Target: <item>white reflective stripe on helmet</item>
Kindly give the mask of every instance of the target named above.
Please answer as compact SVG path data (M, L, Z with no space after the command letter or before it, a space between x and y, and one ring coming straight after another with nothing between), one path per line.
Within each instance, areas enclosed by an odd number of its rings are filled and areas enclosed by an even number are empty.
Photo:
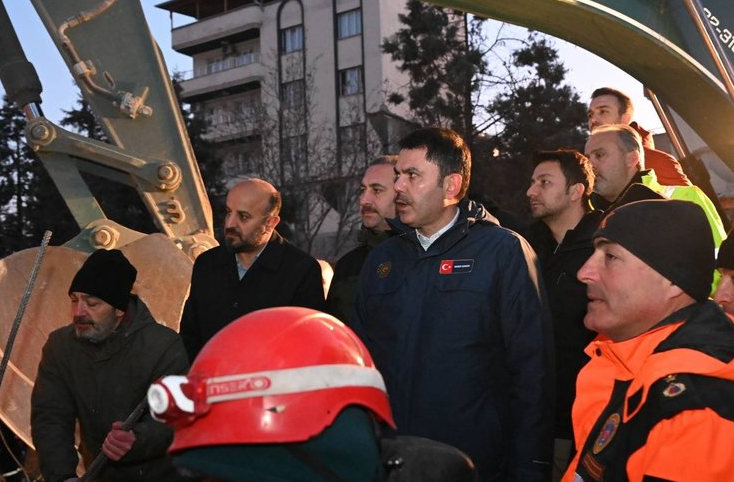
M211 403L230 400L305 392L323 389L349 387L368 387L386 391L382 376L376 369L346 364L334 364L277 370L210 378L206 380L207 402Z

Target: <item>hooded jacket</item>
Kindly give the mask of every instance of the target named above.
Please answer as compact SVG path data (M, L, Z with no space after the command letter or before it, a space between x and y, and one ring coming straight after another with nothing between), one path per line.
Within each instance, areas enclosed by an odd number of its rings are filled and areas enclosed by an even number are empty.
M734 444L734 411L731 401L734 397L734 324L712 300L688 306L671 315L647 332L628 340L616 342L600 337L586 348L591 360L580 373L577 384L578 396L573 409L573 417L577 454L562 482L592 482L602 479L606 482L629 481L721 482L734 480L734 459L731 455L731 448Z
M429 438L455 446L472 457L482 481L501 480L542 481L549 475L553 433L553 387L552 330L535 254L523 237L501 227L483 208L465 199L459 205L458 221L425 251L419 243L415 231L397 220L390 222L397 235L373 249L364 265L359 281L354 329L367 346L384 378L399 433Z
M533 224L528 234L528 240L539 256L545 286L547 290L554 331L556 370L556 423L555 434L556 438L572 440L571 408L575 397L575 388L576 376L589 359L584 350L597 334L585 328L584 320L587 310L588 298L586 294L586 285L577 279L577 272L593 253L592 237L598 226L603 214L601 211L592 211L585 214L573 230L567 231L561 243L557 243L549 227L542 220Z
M113 422L125 420L146 395L150 384L166 375L185 374L188 369L188 360L182 341L174 331L155 322L146 305L138 297L133 297L121 325L110 337L97 344L75 339L73 325L67 325L51 333L44 347L31 399L31 425L33 442L38 453L42 475L47 482L59 482L75 476L78 458L74 445L75 423L79 422L81 439L80 450L87 468L99 452ZM152 419L147 410L133 428L136 439L132 449L116 463L110 460L98 479L104 482L171 482L185 480L175 472L166 455L174 433L167 426Z

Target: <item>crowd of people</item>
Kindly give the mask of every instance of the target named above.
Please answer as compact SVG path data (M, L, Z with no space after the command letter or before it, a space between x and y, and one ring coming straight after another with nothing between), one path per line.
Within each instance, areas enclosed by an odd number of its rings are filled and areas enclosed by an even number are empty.
M605 87L594 92L588 111L589 136L583 152L565 148L537 153L526 196L534 222L520 233L503 227L483 205L468 198L472 154L458 133L437 126L418 129L401 139L398 154L376 159L363 173L359 206L362 222L358 246L337 261L329 287L318 261L277 234L282 197L271 183L257 178L234 185L227 194L223 244L196 258L178 334L156 323L144 303L134 295L136 270L119 250L93 252L69 285L73 322L51 334L45 344L32 397L32 434L44 480L54 482L78 481L79 452L86 467L101 457L105 464L95 481L348 482L479 482L734 481L734 404L734 246L711 200L688 180L674 157L654 149L649 133L633 122L633 106L624 93Z

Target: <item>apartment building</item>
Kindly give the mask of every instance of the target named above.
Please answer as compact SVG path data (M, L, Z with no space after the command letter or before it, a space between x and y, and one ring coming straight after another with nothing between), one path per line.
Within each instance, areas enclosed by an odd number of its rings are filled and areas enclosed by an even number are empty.
M172 47L179 52L192 57L193 69L184 76L182 96L208 122L207 138L214 143L226 175L231 178L254 175L269 179L283 189L311 185L316 193L325 183L333 185L341 179L354 178L374 156L395 152L395 143L409 128L407 107L387 103L388 92L399 91L409 80L380 48L382 41L400 28L398 14L405 10L405 0L170 0L156 6L170 12L175 22L184 24L172 28ZM330 230L328 219L319 230Z

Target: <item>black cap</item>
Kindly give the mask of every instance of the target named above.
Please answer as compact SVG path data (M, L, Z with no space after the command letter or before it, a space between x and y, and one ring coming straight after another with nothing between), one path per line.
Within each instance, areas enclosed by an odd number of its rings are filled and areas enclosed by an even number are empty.
M698 301L706 300L710 292L715 266L714 253L715 247L710 225L702 208L693 202L680 200L643 200L620 206L604 218L593 238L603 237L622 246L663 276Z
M94 252L90 255L75 276L70 285L69 292L80 292L97 297L116 308L123 311L127 309L131 291L137 275L137 271L119 249L107 250L102 249Z

